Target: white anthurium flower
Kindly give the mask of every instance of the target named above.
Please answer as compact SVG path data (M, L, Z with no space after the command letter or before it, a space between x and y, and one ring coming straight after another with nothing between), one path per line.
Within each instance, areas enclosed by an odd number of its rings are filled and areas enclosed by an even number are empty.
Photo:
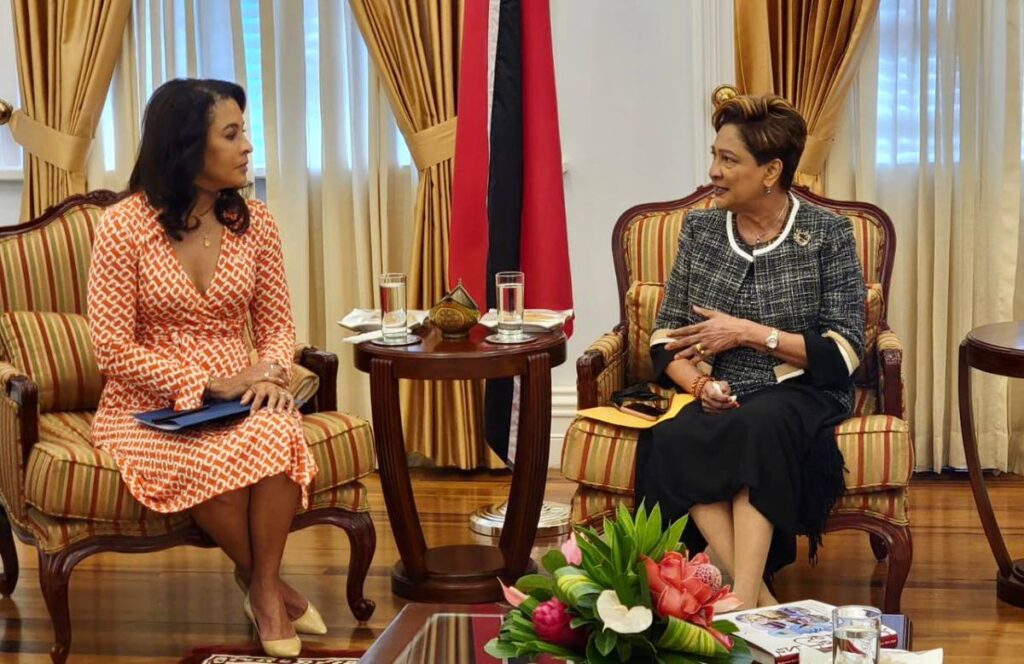
M614 590L605 590L599 595L596 605L598 615L604 624L605 628L620 634L631 634L640 633L650 627L653 621L653 614L649 608L641 606L627 607L622 603Z

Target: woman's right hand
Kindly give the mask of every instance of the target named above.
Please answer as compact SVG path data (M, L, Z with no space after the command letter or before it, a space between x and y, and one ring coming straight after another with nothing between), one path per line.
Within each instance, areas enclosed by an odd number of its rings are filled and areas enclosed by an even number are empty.
M726 381L709 381L704 384L703 390L700 396L701 402L705 412L714 413L722 412L739 407L739 403L731 396L731 389L729 385Z
M231 400L239 398L257 383L262 382L268 382L285 389L289 387L284 368L275 362L262 361L247 367L230 378L216 378L211 382L208 392L214 398L220 400Z

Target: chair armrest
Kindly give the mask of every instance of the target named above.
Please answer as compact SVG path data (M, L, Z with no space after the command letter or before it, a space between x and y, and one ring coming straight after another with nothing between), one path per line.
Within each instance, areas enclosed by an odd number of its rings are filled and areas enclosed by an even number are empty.
M32 379L10 364L0 362L0 467L17 470L0 474L0 495L4 508L14 521L22 522L25 509L24 498L24 469L29 455L38 438L38 389Z
M901 418L907 420L905 385L902 372L902 360L903 350L901 342L895 333L886 327L879 335L877 341L877 347L879 370L878 378L879 382L880 413Z
M317 374L319 381L319 385L316 395L305 404L301 411L305 413L332 411L337 410L337 389L338 357L333 353L320 350L312 346L300 346L296 347L294 362Z
M608 403L611 394L624 386L626 369L626 344L624 326L620 324L611 332L605 334L587 348L577 361L577 388L578 400L577 405L579 409L594 407Z

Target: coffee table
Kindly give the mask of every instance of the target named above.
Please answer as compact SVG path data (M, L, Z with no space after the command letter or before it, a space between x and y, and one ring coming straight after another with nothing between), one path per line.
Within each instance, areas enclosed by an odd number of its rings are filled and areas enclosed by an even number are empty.
M422 342L408 346L381 346L366 342L355 346L354 366L370 375L374 436L383 496L401 560L391 569L392 591L397 595L417 602L494 602L502 598L498 577L509 583L537 567L529 556L536 534L546 483L551 421L551 368L565 362L567 337L560 331L537 335L532 341L516 345L497 345L485 341L490 330L478 324L465 339L444 339L440 329L427 325L416 332ZM520 425L506 519L498 547L473 544L428 547L421 527L407 464L399 396L399 379L428 380L487 379L521 376Z
M362 658L359 664L435 664L443 662L457 662L461 664L501 664L501 661L487 655L483 650L486 643L497 635L507 607L501 604L427 604L411 603L406 605ZM897 648L911 649L912 625L907 616L900 614L885 614L882 622L896 631L898 637ZM515 660L515 664L546 664L555 660L544 657L536 660L527 659Z

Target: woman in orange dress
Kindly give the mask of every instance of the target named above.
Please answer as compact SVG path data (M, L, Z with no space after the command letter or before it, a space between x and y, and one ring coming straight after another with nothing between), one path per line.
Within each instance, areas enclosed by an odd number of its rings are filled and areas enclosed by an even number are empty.
M147 106L138 157L129 184L130 196L107 211L98 227L89 274L88 299L89 327L99 365L107 380L93 425L93 443L112 455L131 494L147 508L161 513L189 511L193 519L234 561L240 585L249 588L244 605L269 655L296 656L301 644L295 632L326 633L317 610L278 576L285 543L297 505L307 503L307 487L318 470L305 442L299 413L288 390L295 334L277 224L262 202L244 199L238 191L248 184L247 168L252 147L244 132L245 91L233 83L209 80L173 80L158 88ZM251 415L235 423L170 434L139 425L134 414L171 405L178 410L196 408L205 400L240 399L251 404ZM249 319L259 360L252 362L244 334Z

